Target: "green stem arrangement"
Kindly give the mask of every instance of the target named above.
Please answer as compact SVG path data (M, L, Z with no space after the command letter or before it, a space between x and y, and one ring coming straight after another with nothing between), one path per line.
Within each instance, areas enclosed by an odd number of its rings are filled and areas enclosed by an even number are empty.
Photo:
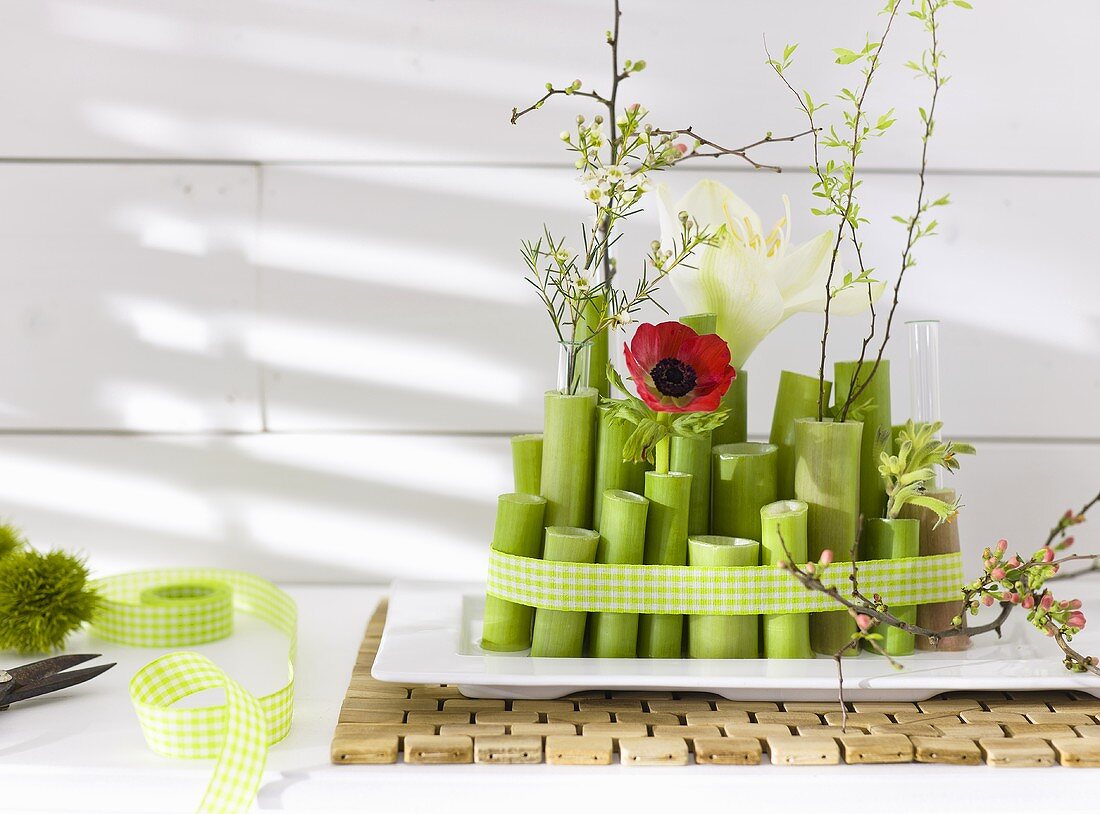
M539 608L535 611L531 650L532 657L570 658L582 657L588 612L581 611L562 611ZM560 562L593 563L596 558L600 534L591 530L571 527L551 526L546 528L543 560Z
M706 433L703 437L672 436L670 448L670 459L671 471L684 473L692 475L688 530L689 535L705 535L709 531L711 495L711 433Z
M667 435L657 442L655 449L655 472L662 474L666 474L670 472L671 462L671 436ZM659 412L657 415L657 421L662 424L666 425L670 423L670 417L668 412Z
M547 499L546 524L552 526L588 527L591 520L592 489L597 399L597 392L590 388L582 388L573 396L556 390L545 393L544 434L540 494Z
M720 409L729 409L729 417L721 426L714 431L713 443L716 445L745 442L747 438L748 392L748 372L742 368L737 370L735 378L731 381L729 389L721 401Z
M744 443L715 445L712 452L711 503L711 531L716 535L761 540L760 508L777 500L777 447L772 444L745 442Z
M652 565L685 565L687 560L687 530L690 508L691 476L683 473L647 472L645 476L645 495L650 501L646 526L644 563ZM680 658L682 654L683 617L679 614L644 615L639 619L638 656L644 658Z
M705 659L759 658L759 617L752 615L695 615L688 616L688 652L691 659ZM712 535L688 538L688 557L690 566L706 566L729 567L759 565L761 544L755 540Z
M711 470L710 457L713 431L700 438L674 437L671 443L671 470L691 474L693 478L688 534L693 536L708 534L710 518L710 486ZM700 313L680 317L679 321L701 335L716 334L717 316L713 313Z
M640 494L644 488L645 464L623 460L623 449L633 429L627 422L612 419L613 405L605 403L599 406L598 413L593 498L593 527L601 529L601 517L604 504L603 496L607 490L623 490Z
M586 302L582 311L582 338L591 343L589 369L587 385L597 390L601 397L609 397L609 383L606 373L609 356L609 333L605 323L608 304L606 293L599 293Z
M859 476L862 423L856 421L837 422L796 419L795 470L795 497L808 505L807 526L809 558L816 562L825 549L832 550L836 562L851 562L853 547L859 533ZM856 629L853 620L845 610L812 614L810 622L811 644L814 651L832 656L847 645Z
M782 562L806 563L809 559L807 536L808 504L795 500L781 500L761 507L760 514L762 532L761 565L775 566ZM810 645L809 614L765 614L762 619L764 658L775 659L813 658L813 652Z
M920 522L915 519L897 519L867 518L864 523L863 532L860 542L860 559L864 560L909 558L920 556ZM915 638L912 633L896 627L887 626L883 632L882 650L889 656L904 656L914 652ZM917 606L890 606L890 611L895 617L911 625L917 622Z
M543 454L543 434L523 434L511 437L511 445L513 468L514 490L518 493L534 495L540 495L542 458Z
M541 553L546 500L539 496L521 493L512 493L498 496L496 519L491 547L496 551L526 557L539 557ZM486 599L481 647L488 650L507 652L523 650L531 646L533 608L489 595Z
M644 557L646 520L649 507L649 500L638 494L622 490L608 489L603 495L596 562L614 564L642 564ZM637 653L639 615L635 613L620 613L600 612L591 614L588 624L589 634L589 654L594 657L611 658L634 658Z
M769 441L777 447L777 493L780 500L794 499L795 419L816 416L820 387L817 377L784 370L781 374L774 409ZM830 398L833 383L825 381L823 385L826 401Z
M884 516L886 505L886 495L879 472L880 452L893 453L891 413L890 370L888 360L882 359L876 367L869 362L849 361L834 363L837 404L850 403L850 412L859 418L863 426L860 459L860 512L864 518L879 518Z

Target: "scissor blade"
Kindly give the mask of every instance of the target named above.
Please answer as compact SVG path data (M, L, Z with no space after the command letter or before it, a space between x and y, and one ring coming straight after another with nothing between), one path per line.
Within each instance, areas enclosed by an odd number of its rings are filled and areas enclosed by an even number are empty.
M73 671L59 673L34 684L20 686L2 699L2 703L6 705L77 685L98 676L115 665L111 663Z
M52 657L11 669L6 670L18 684L26 686L37 683L50 676L80 664L99 657L100 654L66 654Z

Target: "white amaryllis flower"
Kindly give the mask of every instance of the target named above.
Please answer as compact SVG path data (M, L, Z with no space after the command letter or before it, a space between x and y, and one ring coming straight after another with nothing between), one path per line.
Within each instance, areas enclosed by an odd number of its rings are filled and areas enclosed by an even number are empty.
M835 232L828 230L802 245L791 245L789 200L783 196L785 215L766 235L759 216L728 188L714 180L702 180L677 202L673 203L669 189L663 183L658 189L662 247L674 250L682 231L678 213L685 212L703 229L717 234L717 246L700 246L688 262L677 267L669 274L674 288L690 312L717 314L717 332L730 347L733 366L740 368L763 339L782 322L798 311L823 312L826 304L826 288ZM885 284L859 285L837 292L844 273L837 269L830 314L851 315L866 311L870 301L879 299Z

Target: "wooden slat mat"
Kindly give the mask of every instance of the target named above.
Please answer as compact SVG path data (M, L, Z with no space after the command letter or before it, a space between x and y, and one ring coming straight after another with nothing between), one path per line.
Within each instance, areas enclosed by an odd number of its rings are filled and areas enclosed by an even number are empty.
M388 764L402 759L409 764L485 763L490 764L542 763L581 765L660 765L704 764L755 765L766 760L779 765L813 765L910 762L1017 767L1100 767L1100 699L1077 693L988 693L949 694L924 702L852 702L846 729L841 729L837 703L737 702L702 693L593 691L554 701L467 699L454 686L389 684L372 679L370 672L384 626L387 607L383 601L367 626L330 749L333 764Z

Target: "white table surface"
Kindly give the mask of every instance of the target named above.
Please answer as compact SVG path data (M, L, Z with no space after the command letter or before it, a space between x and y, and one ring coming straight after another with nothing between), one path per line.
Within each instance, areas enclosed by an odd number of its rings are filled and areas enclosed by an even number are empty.
M285 586L300 605L300 626L295 719L290 736L271 750L257 805L258 810L347 812L492 811L552 812L596 810L667 811L707 806L785 810L850 811L854 801L883 804L892 812L958 812L999 788L1012 788L1013 807L1059 811L1095 798L1100 770L1042 769L1000 769L919 765L814 767L656 767L652 768L521 766L332 766L328 758L329 741L365 625L384 587ZM72 652L99 652L119 666L91 682L47 699L19 704L0 714L0 811L145 812L193 811L205 787L213 762L169 760L147 749L129 702L126 682L158 651L120 647L81 636L70 642ZM232 638L197 648L256 693L274 689L283 678L284 639L261 623L244 620ZM2 664L20 664L18 657L2 653Z

